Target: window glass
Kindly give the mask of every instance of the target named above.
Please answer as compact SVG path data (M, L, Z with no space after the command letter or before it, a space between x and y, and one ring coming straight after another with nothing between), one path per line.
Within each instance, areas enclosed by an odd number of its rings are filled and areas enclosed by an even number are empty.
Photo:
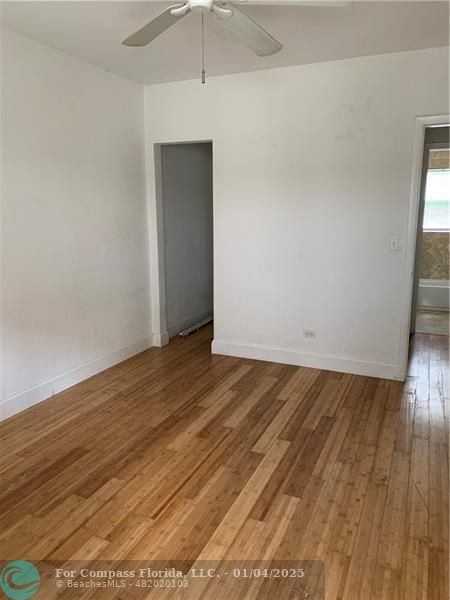
M428 170L426 183L425 198L425 204L423 228L430 230L450 230L450 164L447 168L449 154L448 150L432 150L430 153L430 160L429 164L431 168ZM443 168L433 168L433 166L438 167L445 167Z

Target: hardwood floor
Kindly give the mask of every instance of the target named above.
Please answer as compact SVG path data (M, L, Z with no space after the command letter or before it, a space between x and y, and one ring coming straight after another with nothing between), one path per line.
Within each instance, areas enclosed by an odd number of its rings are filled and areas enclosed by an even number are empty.
M165 348L146 351L1 424L0 559L109 561L166 559L234 561L255 559L296 560L320 559L325 562L326 600L429 600L448 599L448 337L415 335L407 383L210 355L210 329L206 329L186 339L177 339ZM130 591L71 590L71 598L136 598ZM183 598L243 599L242 591L206 594L204 585ZM263 594L251 586L246 598L304 598L313 596ZM182 597L159 591L157 598Z

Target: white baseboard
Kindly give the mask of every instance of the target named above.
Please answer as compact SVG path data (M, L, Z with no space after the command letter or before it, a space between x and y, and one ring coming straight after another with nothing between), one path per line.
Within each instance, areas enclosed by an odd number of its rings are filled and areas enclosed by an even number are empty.
M152 336L153 346L160 347L161 347L168 344L169 342L169 332L165 331L161 333L153 333Z
M363 361L331 355L323 355L301 352L294 350L251 344L246 344L214 340L212 344L212 353L279 363L327 370L386 379L402 380L402 374L399 365Z
M135 343L120 349L112 353L94 359L80 366L65 372L51 379L32 387L3 399L0 403L0 421L10 417L71 387L76 384L81 382L96 374L145 350L152 346L151 338L145 338Z
M436 312L443 312L441 313L449 312L450 310L448 307L444 307L425 305L417 305L417 310L427 311Z

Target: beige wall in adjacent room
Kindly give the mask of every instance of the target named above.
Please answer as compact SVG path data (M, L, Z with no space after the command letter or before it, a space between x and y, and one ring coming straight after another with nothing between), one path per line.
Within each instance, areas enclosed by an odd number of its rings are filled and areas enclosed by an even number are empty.
M422 245L421 268L420 277L424 279L449 279L450 264L449 263L450 239L450 232L439 232L423 231Z

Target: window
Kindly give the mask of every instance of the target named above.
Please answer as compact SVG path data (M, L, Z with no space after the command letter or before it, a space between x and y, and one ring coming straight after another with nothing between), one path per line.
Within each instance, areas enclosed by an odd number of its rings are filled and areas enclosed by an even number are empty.
M450 231L450 151L447 149L434 149L430 150L425 193L425 203L423 227L424 230L442 231Z

